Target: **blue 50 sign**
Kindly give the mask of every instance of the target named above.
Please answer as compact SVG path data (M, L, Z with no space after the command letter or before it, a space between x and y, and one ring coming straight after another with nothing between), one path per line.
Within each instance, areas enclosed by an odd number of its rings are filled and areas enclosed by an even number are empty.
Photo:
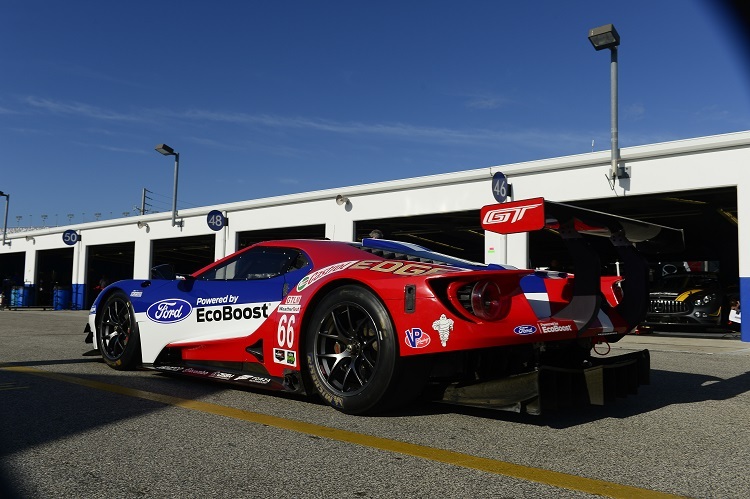
M75 230L70 229L63 232L62 237L63 242L67 245L72 246L79 242L81 238L79 234Z

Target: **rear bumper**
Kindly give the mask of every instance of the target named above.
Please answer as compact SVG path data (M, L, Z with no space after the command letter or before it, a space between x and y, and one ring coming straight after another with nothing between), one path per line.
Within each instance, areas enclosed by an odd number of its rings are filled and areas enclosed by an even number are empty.
M550 366L542 366L537 370L504 378L467 385L456 384L448 386L443 393L442 401L454 404L532 414L534 415L566 408L594 405L604 405L612 402L617 398L637 393L638 386L650 383L650 357L648 349L618 356L606 358L589 358L584 367L577 368Z

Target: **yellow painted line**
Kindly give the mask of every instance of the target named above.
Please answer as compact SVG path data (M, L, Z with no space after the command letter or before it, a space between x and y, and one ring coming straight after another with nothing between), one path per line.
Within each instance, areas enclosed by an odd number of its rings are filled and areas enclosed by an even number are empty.
M510 463L492 459L474 456L453 451L392 440L324 426L188 399L130 388L21 366L0 366L0 370L29 374L96 389L221 416L329 439L416 457L447 464L548 485L556 487L614 498L631 499L646 499L677 498L681 496L553 471Z
M16 390L30 388L27 386L18 386L17 384L13 383L3 383L1 384L0 385L0 391Z

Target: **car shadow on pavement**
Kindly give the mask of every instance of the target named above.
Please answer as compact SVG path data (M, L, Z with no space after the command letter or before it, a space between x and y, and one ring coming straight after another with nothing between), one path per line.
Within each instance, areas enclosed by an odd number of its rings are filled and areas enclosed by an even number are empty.
M485 418L562 429L609 418L622 419L654 411L674 405L727 400L750 391L750 371L728 379L706 375L656 370L651 370L651 385L640 386L638 393L623 398L619 398L604 406L571 407L545 412L539 416L518 413L437 403L414 405L407 409L408 413L415 415L456 413Z

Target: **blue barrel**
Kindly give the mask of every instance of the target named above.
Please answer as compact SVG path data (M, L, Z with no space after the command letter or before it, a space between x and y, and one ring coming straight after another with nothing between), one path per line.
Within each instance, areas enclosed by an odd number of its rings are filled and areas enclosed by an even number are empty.
M33 305L34 295L34 288L31 286L14 286L11 291L11 307L27 307Z
M22 286L15 286L11 288L10 307L17 307L22 306L23 297L25 288Z
M71 308L71 291L69 287L57 286L53 290L53 306L54 310L62 310Z

